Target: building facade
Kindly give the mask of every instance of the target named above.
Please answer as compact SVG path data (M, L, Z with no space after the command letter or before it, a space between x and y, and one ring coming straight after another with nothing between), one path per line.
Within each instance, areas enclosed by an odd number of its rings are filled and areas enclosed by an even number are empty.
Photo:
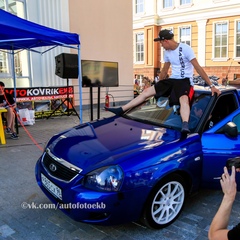
M162 68L164 62L163 58L164 50L158 42L152 40L157 37L160 29L170 29L173 31L175 40L179 42L184 42L190 45L193 49L200 64L205 70L208 75L214 75L221 78L228 76L229 81L240 78L240 12L239 14L240 2L237 0L133 0L133 46L134 74L137 74L139 78L146 76L153 79L157 70Z
M70 24L70 31L80 33L81 49L81 58L84 60L95 60L115 62L118 62L119 86L117 87L101 88L101 103L104 104L106 92L110 94L110 106L113 106L113 100L118 105L130 100L133 98L133 74L132 41L132 2L128 0L115 1L109 0L103 0L99 1L93 0L69 0ZM89 104L89 88L83 88L83 103ZM94 87L93 92L94 103L97 103L97 89ZM77 85L77 83L75 79L72 84Z

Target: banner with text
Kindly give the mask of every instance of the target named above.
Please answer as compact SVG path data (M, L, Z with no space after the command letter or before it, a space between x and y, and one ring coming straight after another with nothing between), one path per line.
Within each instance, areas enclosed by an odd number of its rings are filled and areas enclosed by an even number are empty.
M35 110L35 117L38 118L48 117L54 110L54 115L52 116L66 114L66 109L71 107L73 104L74 90L73 86L64 87L66 86L62 86L60 87L42 87L20 88L16 88L16 96L17 108L20 109L28 108L30 110ZM14 88L5 88L6 91L14 96ZM70 105L68 99L71 103Z

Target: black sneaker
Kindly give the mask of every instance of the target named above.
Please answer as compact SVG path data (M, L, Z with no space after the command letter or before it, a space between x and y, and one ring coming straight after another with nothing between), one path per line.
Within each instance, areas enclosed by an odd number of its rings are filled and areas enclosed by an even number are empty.
M12 133L11 136L11 138L15 140L19 139L19 137L16 133Z
M8 134L12 134L11 129L10 128L6 128L6 133Z
M189 126L188 125L188 121L187 123L186 121L182 123L182 127L181 132L184 133L190 133Z
M119 116L125 112L123 111L122 107L113 108L109 108L105 107L105 110L108 111L112 112L113 113L118 116Z

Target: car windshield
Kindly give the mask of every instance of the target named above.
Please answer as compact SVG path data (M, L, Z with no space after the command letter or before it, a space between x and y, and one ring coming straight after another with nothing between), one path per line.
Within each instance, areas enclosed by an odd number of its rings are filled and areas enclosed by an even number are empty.
M163 127L175 129L180 130L182 126L181 118L179 112L179 106L173 105L175 106L170 107L168 103L169 103L168 98L161 97L157 102L154 98L149 99L142 104L126 112L123 116L124 117L138 121L154 125L158 125ZM191 108L189 123L189 127L192 132L195 130L210 99L210 95L201 94L201 95L195 93L194 99Z

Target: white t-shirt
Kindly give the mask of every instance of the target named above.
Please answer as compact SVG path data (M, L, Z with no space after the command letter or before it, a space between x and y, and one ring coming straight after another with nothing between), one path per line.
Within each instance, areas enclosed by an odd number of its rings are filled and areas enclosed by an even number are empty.
M195 54L190 46L184 43L179 43L178 47L174 50L167 50L165 51L164 60L165 62L169 62L171 63L172 71L170 78L179 79L185 78L189 78L190 80L191 85L195 85L193 83L193 74L194 68L190 61L195 58Z

